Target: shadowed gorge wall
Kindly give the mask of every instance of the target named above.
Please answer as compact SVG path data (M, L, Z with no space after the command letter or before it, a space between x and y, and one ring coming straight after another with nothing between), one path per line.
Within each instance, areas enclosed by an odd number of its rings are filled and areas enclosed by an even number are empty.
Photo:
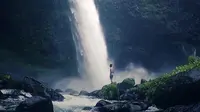
M187 58L187 56L193 53L192 49L193 47L197 49L197 55L200 55L199 51L200 49L200 36L198 32L200 32L200 11L199 13L200 6L198 0L190 0L192 1L184 0L124 0L98 0L96 3L99 9L103 26L107 39L110 56L114 58L117 68L122 68L129 63L132 62L139 64L152 71L159 71L164 69L169 68L184 62ZM183 46L187 52L187 53L183 50Z
M52 0L46 1L38 1L40 0L29 1L23 0L17 1L8 0L1 4L3 8L2 12L3 16L1 18L0 47L0 51L1 55L0 60L1 61L0 66L1 72L19 73L17 74L24 73L21 71L27 71L27 73L22 75L28 75L32 73L28 71L36 71L39 69L46 69L42 71L49 69L60 69L61 72L65 72L62 74L65 75L76 74L76 63L75 50L74 46L67 14L66 15L68 9L67 5L67 1L61 0L63 1L56 1ZM32 74L36 75L35 72Z

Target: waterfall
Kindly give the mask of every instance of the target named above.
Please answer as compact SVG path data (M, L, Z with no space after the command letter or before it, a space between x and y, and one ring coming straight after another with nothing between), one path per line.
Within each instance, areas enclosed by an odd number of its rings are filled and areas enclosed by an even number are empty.
M109 78L109 66L108 59L107 48L104 36L99 19L99 15L97 9L95 5L94 0L71 0L70 2L69 0L71 13L72 15L70 19L72 24L72 26L73 36L76 47L77 53L77 61L78 59L80 73L83 78L90 83L93 89L99 89L104 85L110 83Z

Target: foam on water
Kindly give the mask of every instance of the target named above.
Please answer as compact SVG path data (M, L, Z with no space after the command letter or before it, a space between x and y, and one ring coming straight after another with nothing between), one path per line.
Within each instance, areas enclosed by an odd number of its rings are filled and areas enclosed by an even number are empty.
M91 108L96 105L96 103L101 99L93 99L86 96L76 96L68 95L64 95L65 99L63 102L53 102L54 106L54 111L57 112L86 112L85 110L81 110L85 107L91 107Z

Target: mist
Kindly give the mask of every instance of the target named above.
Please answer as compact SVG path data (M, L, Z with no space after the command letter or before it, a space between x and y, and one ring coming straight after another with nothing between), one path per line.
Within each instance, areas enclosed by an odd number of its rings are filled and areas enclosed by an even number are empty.
M134 78L136 84L140 84L142 78L143 79L148 80L153 79L159 76L158 74L163 74L161 73L156 73L150 72L146 69L143 67L132 64L134 63L129 63L131 64L127 65L125 70L119 70L115 69L114 72L114 74L113 81L119 83L123 81L124 79L129 78ZM66 78L62 79L55 83L54 88L58 88L62 90L71 89L78 91L85 90L90 92L95 90L96 89L100 89L104 86L102 86L99 88L95 88L93 87L91 82L89 82L87 78L83 76L84 77L76 77ZM107 75L107 80L109 80L109 74L105 74ZM97 77L93 79L94 81L98 80L98 77ZM100 83L99 85L101 85Z

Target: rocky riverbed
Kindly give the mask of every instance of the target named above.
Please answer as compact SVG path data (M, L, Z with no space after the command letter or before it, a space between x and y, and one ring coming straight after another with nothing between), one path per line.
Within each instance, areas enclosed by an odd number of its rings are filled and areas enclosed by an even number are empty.
M92 92L83 91L79 92L71 89L63 90L56 89L56 90L50 88L44 85L38 81L34 79L29 77L25 77L22 81L17 81L13 79L8 75L1 75L0 79L0 111L3 112L53 112L83 112L81 111L92 112L200 112L200 95L200 59L197 57L189 57L187 64L176 67L172 72L163 75L155 79L147 81L142 79L140 84L135 84L135 80L131 78L124 79L121 83L114 83L107 85L103 86L100 90L95 90Z

